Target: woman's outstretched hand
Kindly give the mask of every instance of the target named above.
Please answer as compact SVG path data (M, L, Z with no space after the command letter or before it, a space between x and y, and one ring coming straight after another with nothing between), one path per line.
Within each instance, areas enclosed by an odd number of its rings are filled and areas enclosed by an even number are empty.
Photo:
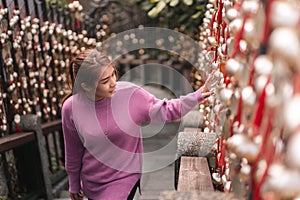
M216 70L213 70L208 76L208 77L205 82L203 86L201 87L202 95L203 98L206 98L215 93L215 87L220 84L220 83L223 78L223 77L222 73Z

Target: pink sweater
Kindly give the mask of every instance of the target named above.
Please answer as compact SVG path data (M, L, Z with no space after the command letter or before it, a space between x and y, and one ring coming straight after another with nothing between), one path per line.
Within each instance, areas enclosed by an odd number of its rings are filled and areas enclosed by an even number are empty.
M69 191L75 193L82 189L87 197L97 200L126 200L132 188L141 177L142 169L142 150L141 128L140 126L142 122L159 122L172 121L180 118L192 109L199 102L203 100L200 90L189 94L178 99L169 100L165 99L161 100L156 98L151 94L140 87L131 83L118 81L114 96L97 102L93 102L80 93L74 95L67 99L63 105L62 110L62 119L65 144L65 166L69 179Z

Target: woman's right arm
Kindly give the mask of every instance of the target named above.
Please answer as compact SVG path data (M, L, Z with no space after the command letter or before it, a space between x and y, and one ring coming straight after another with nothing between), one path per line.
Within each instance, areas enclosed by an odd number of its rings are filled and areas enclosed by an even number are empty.
M82 157L85 149L80 139L75 126L73 119L72 105L72 101L68 100L64 102L62 109L62 126L64 135L65 149L65 168L68 174L69 182L69 187L70 195L75 194L79 194L81 189L80 182L80 176L82 164Z

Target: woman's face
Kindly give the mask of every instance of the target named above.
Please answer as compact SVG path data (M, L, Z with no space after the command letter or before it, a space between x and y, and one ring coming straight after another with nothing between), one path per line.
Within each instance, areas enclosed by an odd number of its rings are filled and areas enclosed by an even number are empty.
M113 63L106 67L106 68L103 73L101 73L98 83L96 87L95 96L95 101L98 101L104 98L110 98L113 96L116 85L117 78L116 74L116 70L114 65Z

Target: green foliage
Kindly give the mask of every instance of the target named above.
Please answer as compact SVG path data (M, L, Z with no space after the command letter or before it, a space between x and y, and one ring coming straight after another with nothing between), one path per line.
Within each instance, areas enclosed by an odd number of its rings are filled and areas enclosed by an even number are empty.
M73 1L69 0L46 0L46 3L50 4L48 3L54 3L58 2L59 4L59 2L65 4L71 3Z
M171 28L187 34L191 35L195 34L198 30L199 25L201 25L206 9L207 0L127 0L138 5L142 10L146 11L149 17L153 19L158 19L159 24L158 25L162 27Z
M50 9L50 5L55 4L57 6L62 7L66 6L70 3L71 3L72 0L45 0L47 8L48 9Z

